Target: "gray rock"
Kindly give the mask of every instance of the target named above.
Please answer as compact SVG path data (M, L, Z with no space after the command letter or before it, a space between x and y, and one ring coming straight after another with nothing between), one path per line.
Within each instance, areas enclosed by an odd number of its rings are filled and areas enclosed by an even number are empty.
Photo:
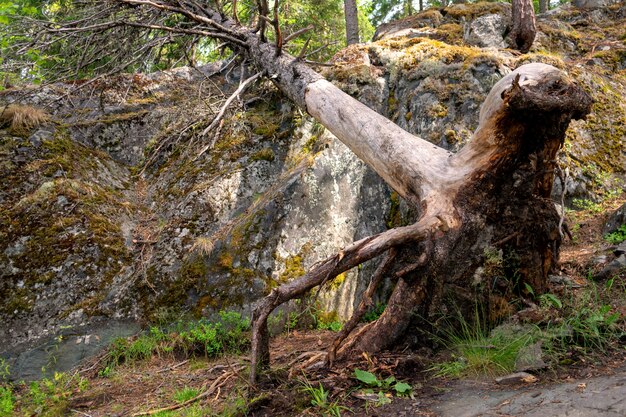
M626 204L624 204L611 214L607 220L603 228L603 233L604 235L612 233L618 230L622 225L626 224Z
M515 371L519 372L537 370L546 368L547 366L543 359L542 344L541 341L531 345L523 347L518 353L515 363Z
M572 2L577 8L586 9L594 9L598 8L605 7L616 2L615 0L573 0Z
M563 285L572 288L579 288L582 286L581 285L575 282L571 277L563 275L549 275L549 280L550 284L557 285Z
M136 334L140 331L139 325L133 322L117 321L107 321L84 327L65 329L57 335L35 345L29 344L15 348L11 351L4 353L0 356L8 360L11 381L29 381L52 376L56 372L66 372L78 366L82 361L95 355L108 346L115 338L128 336Z
M482 47L504 48L507 46L504 37L509 25L508 18L500 14L488 14L477 18L466 25L464 37L464 40L471 45Z
M617 275L626 269L626 253L622 253L618 256L601 270L600 272L596 274L594 278L599 280L604 279L609 279L612 277Z

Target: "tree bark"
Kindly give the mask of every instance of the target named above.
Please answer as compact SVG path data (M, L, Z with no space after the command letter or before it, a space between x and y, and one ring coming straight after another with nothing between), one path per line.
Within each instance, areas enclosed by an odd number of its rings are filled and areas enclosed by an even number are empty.
M417 208L421 216L415 224L397 228L358 241L319 263L302 277L276 288L257 304L253 314L251 383L256 382L260 370L269 365L267 318L276 307L328 281L337 275L375 257L393 251L393 262L382 269L396 284L386 309L378 320L361 328L347 339L337 355L363 351L374 352L393 346L417 323L416 317L434 317L443 305L457 309L471 317L477 303L488 309L524 295L528 285L536 294L545 290L548 274L558 258L560 242L559 217L550 198L557 153L562 144L570 119L584 117L590 110L592 100L564 72L545 64L525 64L495 84L482 106L478 126L471 141L457 153L453 154L407 132L343 92L300 61L278 50L276 46L262 40L262 36L210 9L202 8L201 13L147 0L117 0L122 3L162 8L206 25L208 29L234 39L234 49L247 57L277 85L288 97L314 117L375 171L410 204ZM502 259L502 275L490 276L481 268L489 254L496 251ZM528 16L527 2L523 2L523 15Z
M548 11L549 5L549 0L539 0L539 13L545 13Z
M356 0L344 0L344 10L345 16L347 45L355 44L359 43L359 41L358 9L357 8Z
M512 0L512 29L509 37L511 46L523 53L528 52L534 41L536 34L536 23L533 2L532 0Z
M406 15L408 16L412 15L414 11L413 8L412 0L405 0L404 8L405 8Z

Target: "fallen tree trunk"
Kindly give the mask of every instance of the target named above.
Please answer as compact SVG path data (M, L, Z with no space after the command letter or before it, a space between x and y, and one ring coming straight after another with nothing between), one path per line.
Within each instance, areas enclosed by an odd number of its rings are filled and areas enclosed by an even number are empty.
M560 243L559 218L550 197L556 163L555 159L571 119L582 118L591 110L591 99L560 70L542 63L522 66L495 85L482 106L479 125L471 141L455 155L411 134L347 95L299 60L284 53L276 12L273 19L263 15L254 31L194 1L116 0L118 4L145 7L167 14L180 14L195 25L183 29L216 37L230 43L236 52L249 59L290 98L314 117L375 171L395 190L422 214L415 224L390 230L358 241L315 265L306 275L276 288L258 304L253 314L251 382L256 382L260 370L269 366L268 316L279 305L304 294L349 269L390 251L392 260L379 272L397 283L381 317L348 337L338 352L339 356L354 351L376 352L390 347L403 337L417 316L430 317L439 309L455 307L462 312L481 302L489 319L495 307L507 309L510 300L531 288L536 294L545 290L548 273L557 261ZM494 252L508 261L500 265L504 272L497 277L487 275L482 267L489 255ZM264 28L269 24L275 28L276 44L265 42ZM266 1L260 0L259 10L268 10ZM340 345L339 340L331 349L331 359Z

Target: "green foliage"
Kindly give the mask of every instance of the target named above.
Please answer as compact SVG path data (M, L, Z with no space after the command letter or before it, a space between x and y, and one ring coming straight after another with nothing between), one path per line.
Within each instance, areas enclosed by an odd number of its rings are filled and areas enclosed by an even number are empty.
M368 323L376 320L381 316L385 309L387 305L386 303L376 303L375 306L374 306L365 313L362 320L363 321Z
M179 403L183 403L196 397L199 395L200 391L197 389L189 387L185 387L181 389L176 391L173 395L173 399L177 402Z
M619 312L614 310L609 304L583 306L574 310L559 323L553 323L546 329L546 333L549 337L546 344L548 349L557 355L561 355L576 347L584 352L601 352L605 351L610 342L620 337L621 332L617 323L621 317Z
M108 377L116 366L122 363L132 363L150 358L154 355L166 355L175 353L190 356L199 354L208 357L216 357L224 353L239 353L249 345L248 333L250 329L250 322L239 313L222 311L216 321L201 320L188 322L180 321L168 329L157 327L151 327L148 332L135 338L118 338L111 344L104 367L100 372L100 376Z
M72 374L56 372L52 378L44 378L40 380L31 382L27 389L22 391L18 394L13 393L11 403L7 399L6 404L19 409L22 415L55 416L61 416L68 415L67 407L72 396L84 391L88 388L88 381L76 373ZM0 392L0 404L4 403L3 396Z
M10 372L9 365L5 360L5 359L0 357L0 381L5 380L10 376Z
M394 376L390 376L384 379L380 379L370 372L357 369L354 370L355 378L363 384L369 389L379 389L379 398L381 393L393 391L398 396L406 396L411 394L412 388L408 383L398 381Z
M323 416L341 417L341 411L346 409L345 407L339 406L337 402L329 402L329 392L325 390L320 382L319 387L314 387L307 381L303 381L302 391L309 395L311 399L311 405L320 411Z
M516 359L520 350L536 341L534 332L528 331L518 334L508 334L504 332L495 332L491 334L479 324L477 319L475 325L461 319L458 329L448 331L444 337L439 340L453 352L453 360L435 365L429 369L437 376L456 377L467 375L496 375L511 372L514 368Z
M626 240L626 224L622 224L616 231L608 234L604 236L604 239L608 242L612 244L618 244Z
M539 302L540 300L540 305L545 308L546 307L550 306L554 307L558 309L561 309L563 305L560 299L555 295L551 293L546 293L538 297Z
M11 416L15 407L15 398L13 394L12 390L10 386L0 386L0 417L6 417Z
M573 199L572 202L573 206L581 210L585 210L595 214L602 212L602 208L601 205L590 200L586 199Z
M341 331L343 324L339 319L335 311L329 312L324 311L319 307L315 312L314 317L317 329L324 330L329 330L335 332Z
M17 81L35 82L90 78L96 75L120 72L153 72L192 63L201 64L227 58L228 50L222 43L208 37L171 33L165 30L113 25L106 30L85 31L70 35L63 33L49 33L43 38L35 35L44 30L43 22L48 22L46 29L59 27L70 22L82 22L86 26L101 27L112 21L147 21L167 28L188 27L188 22L182 15L173 13L155 21L151 7L108 7L107 2L81 2L69 0L38 1L32 0L0 1L0 78ZM315 28L290 41L286 46L288 52L298 55L309 38L307 59L326 61L345 45L345 23L342 0L295 0L288 2L280 2L279 19L284 37L311 25ZM237 4L237 13L241 22L253 26L258 18L257 3L252 0L239 0ZM360 37L364 40L370 40L374 29L367 16L370 9L370 1L358 2ZM221 2L225 14L232 15L232 2ZM265 33L271 41L275 35L270 27ZM213 8L217 2L210 2Z

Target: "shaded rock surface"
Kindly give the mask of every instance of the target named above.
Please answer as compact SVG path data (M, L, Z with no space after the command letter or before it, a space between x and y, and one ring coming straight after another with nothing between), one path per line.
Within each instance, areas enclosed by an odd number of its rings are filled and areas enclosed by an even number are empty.
M610 215L605 224L603 228L603 234L608 234L616 232L622 225L626 224L626 204L623 205Z
M355 240L405 223L414 213L368 168L331 135L264 82L245 94L240 107L229 112L220 130L201 134L240 78L237 71L221 71L217 64L198 69L182 68L163 73L112 77L94 84L93 91L76 90L72 85L59 84L23 91L8 90L0 94L2 102L19 102L49 109L55 121L23 136L5 130L0 132L0 341L7 356L16 356L13 347L58 333L65 325L76 329L99 318L167 321L188 314L205 317L220 309L235 308L248 313L254 301L277 285L301 275L309 266ZM459 150L477 126L479 106L493 85L515 67L531 61L547 62L567 70L594 96L596 103L588 120L572 123L561 159L571 174L564 179L567 203L579 199L599 200L623 186L625 110L624 44L618 41L626 13L623 5L597 10L593 17L567 7L538 19L541 35L532 53L519 56L507 50L472 47L465 33L475 19L498 15L506 22L507 5L490 3L433 9L394 24L398 30L416 29L394 37L389 26L380 28L377 42L349 47L336 55L326 76L337 85L404 128L446 149ZM372 262L336 278L321 295L319 308L339 317L349 317L376 264ZM200 151L215 138L215 146L200 155ZM554 195L560 197L561 187L557 181Z

